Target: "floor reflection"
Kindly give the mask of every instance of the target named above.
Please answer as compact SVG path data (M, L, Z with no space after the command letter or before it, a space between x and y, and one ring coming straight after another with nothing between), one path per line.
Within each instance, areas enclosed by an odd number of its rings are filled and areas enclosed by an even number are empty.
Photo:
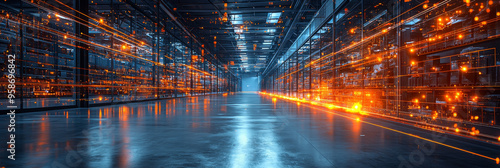
M155 101L79 109L19 114L17 119L19 129L16 133L19 158L14 162L0 163L0 167L177 167L335 167L398 167L401 163L396 159L400 156L408 158L412 151L419 150L414 138L343 118L308 105L262 97L256 94L242 93L233 95L217 95ZM427 156L422 164L414 167L443 166L492 167L495 163L445 147L438 146L432 156ZM493 157L500 151L500 147L483 144L470 145L470 141L453 139L445 142ZM365 118L371 122L409 132L425 137L430 137L428 132L387 122Z

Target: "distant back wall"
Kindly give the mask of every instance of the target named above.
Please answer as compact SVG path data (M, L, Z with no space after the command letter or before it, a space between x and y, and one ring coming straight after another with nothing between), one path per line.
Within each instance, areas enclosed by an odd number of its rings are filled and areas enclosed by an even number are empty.
M260 80L257 74L246 74L242 75L242 91L259 91L260 89L259 80Z

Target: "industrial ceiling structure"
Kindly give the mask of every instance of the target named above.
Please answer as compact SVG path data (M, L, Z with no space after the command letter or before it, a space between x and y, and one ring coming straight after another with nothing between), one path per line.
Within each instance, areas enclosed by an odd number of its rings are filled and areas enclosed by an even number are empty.
M219 60L226 64L231 71L242 73L257 73L262 72L273 56L279 56L288 48L307 25L318 9L320 8L323 1L315 0L284 0L278 1L256 0L209 0L205 1L193 0L177 0L173 1L164 1L174 12L178 16L178 20L182 22L199 40L206 44Z

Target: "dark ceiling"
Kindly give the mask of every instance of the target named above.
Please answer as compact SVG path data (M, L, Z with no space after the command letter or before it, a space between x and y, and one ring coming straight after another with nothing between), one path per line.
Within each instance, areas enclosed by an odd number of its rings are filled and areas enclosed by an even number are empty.
M162 4L166 4L181 23L212 53L224 64L228 65L232 72L245 73L255 73L262 72L273 56L280 56L285 52L307 25L325 0L285 0L277 1L255 0L160 0ZM156 20L155 5L159 2L143 0L136 4L130 0L124 0L124 2L133 5L135 10L139 10L151 20ZM107 0L102 0L91 7L98 12L102 12L109 11L111 1ZM68 4L72 4L71 0L60 0L61 3ZM116 11L122 11L118 9L126 7L122 5L115 5ZM22 3L11 3L9 7L17 7ZM25 7L24 11L29 13L29 9ZM136 24L142 24L141 18ZM151 27L151 25L143 25L143 27ZM127 8L121 10L132 10Z
M168 1L163 1L168 3L179 18L197 38L204 43L208 45L210 49L223 63L228 64L233 71L242 73L255 73L263 71L267 63L270 58L283 52L292 44L295 39L307 25L315 13L321 6L323 0L291 0L275 1L253 0L170 0Z

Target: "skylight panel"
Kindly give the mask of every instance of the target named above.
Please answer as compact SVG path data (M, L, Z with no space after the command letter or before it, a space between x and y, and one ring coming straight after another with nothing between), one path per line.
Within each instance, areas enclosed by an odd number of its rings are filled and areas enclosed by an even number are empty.
M235 33L243 33L243 29L239 28L240 27L235 27L234 29Z
M243 24L242 15L231 15L231 23L234 24Z
M281 12L275 12L271 13L268 13L268 17L267 18L266 23L277 23L281 15Z

